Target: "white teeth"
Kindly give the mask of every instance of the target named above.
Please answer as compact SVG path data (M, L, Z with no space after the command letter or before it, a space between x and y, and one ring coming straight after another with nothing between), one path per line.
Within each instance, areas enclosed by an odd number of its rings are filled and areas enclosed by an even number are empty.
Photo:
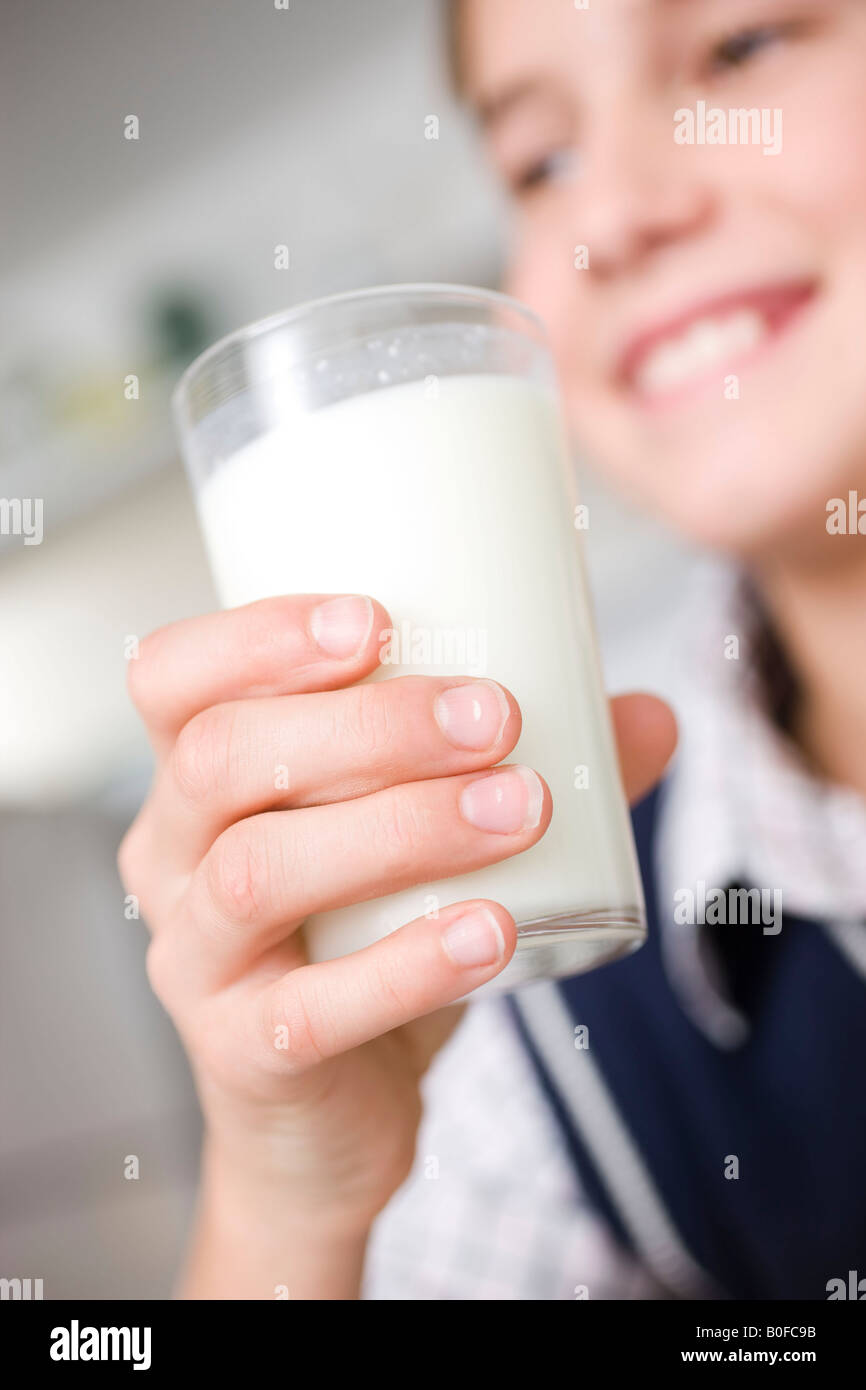
M720 317L706 317L696 321L678 337L661 342L647 353L641 362L635 376L636 383L642 394L649 396L659 395L682 385L692 378L704 374L715 364L742 354L757 345L768 333L768 324L756 310L744 308Z

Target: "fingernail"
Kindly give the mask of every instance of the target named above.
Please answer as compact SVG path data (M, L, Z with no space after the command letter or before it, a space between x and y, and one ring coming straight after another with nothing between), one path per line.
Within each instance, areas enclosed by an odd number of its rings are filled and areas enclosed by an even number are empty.
M470 911L449 924L442 936L442 945L452 962L461 967L476 967L494 964L503 957L505 949L504 936L494 915L487 907Z
M352 595L328 600L313 609L310 619L310 629L318 646L330 657L344 659L354 656L362 649L369 637L373 621L373 606L370 598Z
M446 738L458 748L481 750L490 747L498 741L510 713L509 705L503 690L493 681L483 680L449 688L438 695L434 705L435 717Z
M536 827L540 820L544 796L544 788L536 773L527 767L510 767L476 780L465 787L460 797L460 814L472 825L482 830L503 833L511 833Z

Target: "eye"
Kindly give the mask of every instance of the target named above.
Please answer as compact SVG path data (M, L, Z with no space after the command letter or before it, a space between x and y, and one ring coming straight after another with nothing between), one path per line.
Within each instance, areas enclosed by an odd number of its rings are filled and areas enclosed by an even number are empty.
M565 148L554 151L527 165L525 169L517 174L513 181L517 193L530 192L566 175L573 170L576 156L573 150Z
M721 73L745 66L752 58L781 41L788 35L792 26L779 24L752 27L735 32L716 43L710 52L709 67L712 74Z

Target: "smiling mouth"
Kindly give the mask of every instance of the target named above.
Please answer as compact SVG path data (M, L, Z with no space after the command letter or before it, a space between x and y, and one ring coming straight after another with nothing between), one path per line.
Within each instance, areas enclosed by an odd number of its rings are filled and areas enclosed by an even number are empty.
M625 353L618 374L622 383L646 406L674 404L705 383L716 380L727 370L756 356L766 345L778 337L816 293L816 283L800 281L756 289L739 291L708 301L634 338Z

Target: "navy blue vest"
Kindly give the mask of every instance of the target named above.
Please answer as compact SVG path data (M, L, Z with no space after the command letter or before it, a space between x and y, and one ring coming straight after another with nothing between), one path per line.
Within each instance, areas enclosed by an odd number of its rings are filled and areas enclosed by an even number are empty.
M717 1048L687 1017L670 985L660 954L658 901L652 851L660 794L657 789L634 812L633 822L646 894L649 934L646 946L624 960L554 986L574 1025L587 1025L590 1054L683 1248L714 1282L714 1295L742 1299L827 1299L827 1283L854 1270L866 1278L866 994L863 980L820 926L786 914L778 937L744 926L717 927L714 940L734 1000L750 1021L749 1039L731 1050ZM520 1008L519 995L508 1002L563 1131L585 1191L624 1247L636 1246L591 1136L580 1130ZM730 1178L729 1155L738 1158L739 1176ZM579 1051L567 1065L580 1066Z

